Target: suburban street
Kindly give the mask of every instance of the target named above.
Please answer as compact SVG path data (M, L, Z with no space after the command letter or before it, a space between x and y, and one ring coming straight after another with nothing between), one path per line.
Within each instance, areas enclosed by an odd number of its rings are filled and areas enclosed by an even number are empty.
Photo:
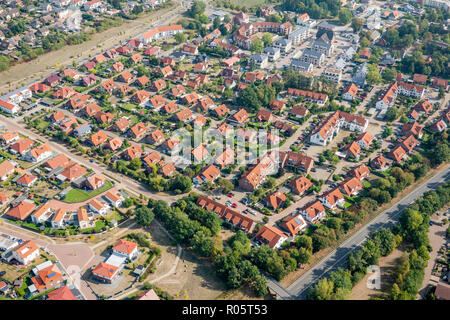
M413 191L402 199L395 205L381 213L375 218L343 243L291 285L286 289L280 284L269 278L269 287L280 295L282 299L304 300L310 287L315 284L318 280L324 277L330 272L346 264L348 255L363 243L371 232L382 227L387 227L391 226L398 221L401 211L412 203L416 199L420 197L425 192L436 188L450 179L450 166L446 165L439 173L424 182Z

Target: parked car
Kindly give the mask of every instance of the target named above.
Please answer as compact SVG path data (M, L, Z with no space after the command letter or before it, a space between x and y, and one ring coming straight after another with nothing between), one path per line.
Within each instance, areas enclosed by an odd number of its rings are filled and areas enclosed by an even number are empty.
M230 206L232 206L232 208L237 208L237 203L234 203Z

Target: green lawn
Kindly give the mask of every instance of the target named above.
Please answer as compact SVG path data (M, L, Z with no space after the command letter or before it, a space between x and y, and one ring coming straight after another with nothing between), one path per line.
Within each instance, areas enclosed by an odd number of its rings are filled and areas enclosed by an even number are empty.
M121 108L127 111L132 111L138 108L139 107L135 104L129 103L121 105L118 107Z
M235 0L231 0L230 3L232 3L234 5L244 6L248 7L259 6L263 6L265 2L265 0L246 0L245 2L243 1Z
M348 208L353 204L347 201L345 201L344 206L344 208Z
M106 191L111 188L112 188L112 184L111 182L107 180L104 187L100 189L98 189L89 193L79 189L73 189L68 192L63 201L69 203L73 203L82 202L87 200L101 193Z
M110 221L114 219L115 220L118 222L120 222L123 218L121 214L115 210L112 210L105 219L108 221Z
M99 233L101 232L103 227L105 227L105 222L103 220L99 220L97 221L96 222L95 227L83 229L82 232L84 234L91 234L93 229L95 233Z
M371 187L371 183L365 180L363 183L363 186L366 188L370 188Z

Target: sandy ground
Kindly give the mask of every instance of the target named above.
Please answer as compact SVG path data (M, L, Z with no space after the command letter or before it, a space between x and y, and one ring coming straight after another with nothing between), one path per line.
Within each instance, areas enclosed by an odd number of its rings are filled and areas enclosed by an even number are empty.
M160 288L170 293L175 299L184 300L209 300L216 299L226 288L222 280L218 278L211 262L207 260L197 258L190 250L183 250L180 261L174 274L154 284Z
M161 258L156 264L156 272L148 277L145 281L149 281L161 289L166 291L176 299L185 300L207 300L217 298L226 288L222 280L217 276L212 264L209 260L197 258L189 249L183 248L183 250L174 273L157 281L152 282L152 279L156 279L168 273L175 264L177 251L171 240L156 224L152 223L149 229L151 235L152 243L161 248L162 254Z
M366 283L371 274L367 274L353 289L351 294L347 300L369 300L372 298L388 293L391 286L392 276L395 271L399 258L403 255L404 251L400 247L400 249L396 248L389 256L380 258L379 263L381 274L381 289L369 289Z
M177 15L167 19L171 12L177 8L178 2L175 7L163 9L155 12L150 13L140 18L130 21L126 21L120 26L112 28L100 33L94 34L90 40L78 45L68 46L56 51L53 51L43 55L36 59L29 62L16 65L3 72L0 73L0 94L4 94L10 90L16 89L17 86L22 86L42 78L52 71L51 67L57 66L58 69L60 66L71 65L73 60L79 61L94 55L113 46L117 45L121 42L149 29L154 23L158 22L165 25L179 18Z
M431 286L435 285L435 282L433 282L433 278L435 279L438 277L432 276L432 271L435 265L435 262L438 256L438 252L446 240L446 231L449 224L443 225L432 224L434 225L430 226L428 236L429 236L430 244L432 248L432 252L429 253L430 257L427 267L425 269L425 274L423 283L418 295L416 299L423 299L426 295ZM444 218L448 218L448 216L443 216L443 213L447 212L448 206L436 213L431 217L431 221L440 222Z

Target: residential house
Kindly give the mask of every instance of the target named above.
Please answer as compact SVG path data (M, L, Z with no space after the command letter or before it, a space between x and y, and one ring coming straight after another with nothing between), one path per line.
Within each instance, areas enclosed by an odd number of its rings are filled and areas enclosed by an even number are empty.
M344 197L340 191L339 188L335 188L321 195L319 199L324 206L328 208L333 210L338 207L342 207L343 206L345 202Z
M270 226L266 224L267 225L263 225L256 235L255 237L255 241L257 241L263 244L265 244L274 249L276 249L280 248L283 243L288 239L288 236L276 227Z
M165 177L169 177L173 175L175 171L175 167L173 163L167 163L160 168L159 172Z
M362 132L364 133L360 133L356 138L356 142L360 147L365 149L369 149L372 143L373 139L372 135L371 134L367 132Z
M363 186L359 178L354 177L352 178L348 178L341 183L340 185L340 189L348 196L353 196L357 195L359 191L363 188Z
M15 169L15 165L10 160L6 160L1 163L0 164L0 181L3 181L7 180L10 175L14 173Z
M121 132L124 132L129 128L130 124L127 118L125 117L123 117L121 118L115 122L113 126L113 130Z
M22 200L22 201L11 208L5 214L11 218L18 220L24 221L34 210L36 206L34 203L29 200Z
M110 265L103 262L100 262L92 271L92 273L93 277L102 282L108 283L112 283L115 279L119 273L119 268L116 266Z
M304 172L308 174L311 170L313 166L314 162L313 158L308 156L303 153L299 153L291 151L285 152L280 152L279 157L281 167L283 168L287 167L293 169L294 171L299 170Z
M27 138L23 138L12 144L11 144L9 150L10 148L11 153L16 154L23 155L27 153L31 149L34 144L35 143L31 140Z
M241 125L245 123L249 118L249 116L245 109L241 108L243 109L241 109L232 115L228 118L228 121L234 124Z
M107 191L104 196L105 199L114 207L119 208L122 204L124 200L123 196L115 192L111 191Z
M84 182L85 187L90 190L95 190L100 189L105 185L106 181L106 177L98 173L95 173L86 178L86 179Z
M88 203L88 206L90 210L103 216L106 213L107 209L105 205L99 201L95 199L91 199Z
M28 265L34 260L40 256L40 253L39 248L33 240L28 240L23 242L16 247L12 250L12 255L13 259L17 260L20 264L24 265Z
M342 93L342 98L346 100L351 101L355 100L357 97L358 88L353 82L345 87Z
M147 131L147 127L141 122L140 122L132 126L128 132L128 136L132 138L137 141L141 140L145 135Z
M136 145L132 145L123 152L122 155L125 159L130 160L134 160L132 159L139 158L142 154L142 149L139 145L135 144Z
M387 167L388 163L384 156L381 154L380 154L370 161L370 164L372 168L384 171Z
M206 210L211 211L217 214L221 218L226 221L230 222L231 224L247 233L252 233L256 224L252 219L233 210L225 205L218 202L208 197L202 195L198 197L196 204Z
M290 187L292 193L297 195L301 195L305 192L312 186L312 182L307 178L303 176L301 176L296 178L289 182L288 186Z
M282 192L278 191L275 192L270 194L268 194L265 198L264 196L264 201L267 207L271 208L274 210L278 209L281 205L283 205L287 198Z
M307 224L303 217L299 214L294 216L289 216L282 220L280 227L285 230L293 237L297 235L298 233L303 231L307 228Z
M218 168L213 165L210 165L205 167L193 178L193 182L197 184L202 184L200 183L208 182L212 183L220 176L220 172Z
M135 259L138 255L138 246L136 243L123 239L119 239L113 247L112 252L120 256L121 256L125 257L131 261Z
M370 169L364 164L362 164L358 166L351 170L350 170L348 174L352 177L354 177L360 180L360 181L370 176Z

